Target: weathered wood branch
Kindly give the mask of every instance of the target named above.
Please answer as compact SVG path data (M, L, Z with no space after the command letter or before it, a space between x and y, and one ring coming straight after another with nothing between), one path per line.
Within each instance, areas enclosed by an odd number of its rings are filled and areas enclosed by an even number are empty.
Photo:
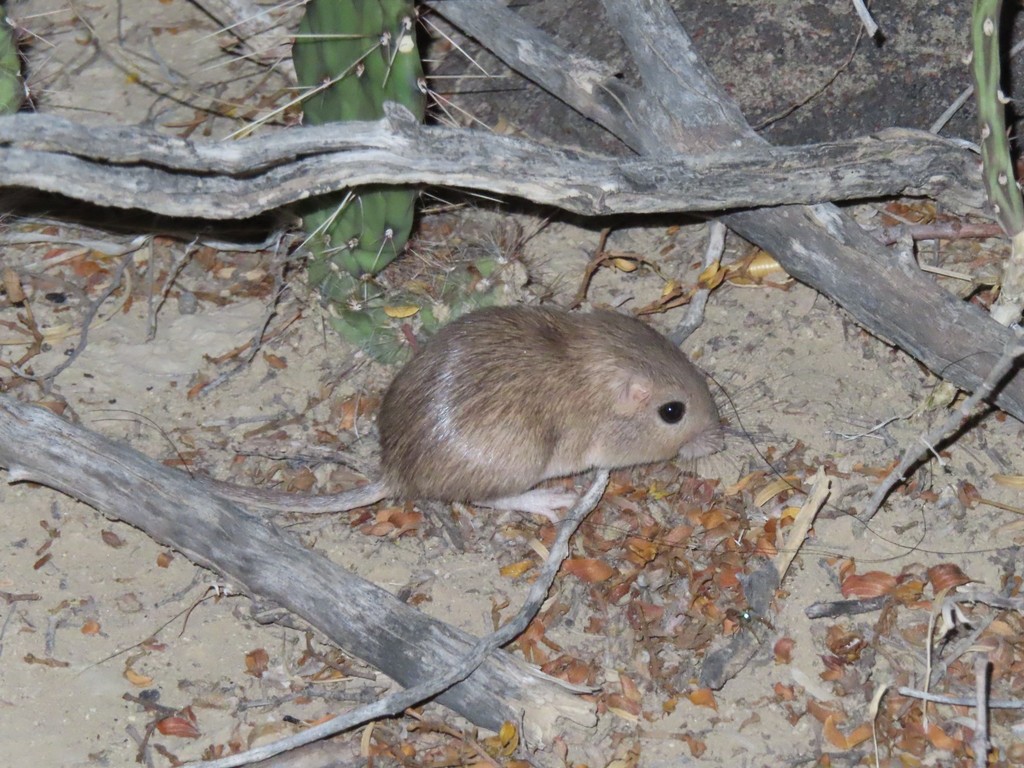
M334 642L408 687L456 666L476 639L403 603L384 590L349 573L278 528L205 491L182 472L170 469L121 443L72 424L43 409L24 404L0 394L0 466L8 468L10 482L27 480L54 488L91 505L104 514L140 528L158 542L184 553L190 560L223 575L237 590L272 601L320 629ZM528 743L540 745L572 728L571 723L589 726L595 722L594 706L505 652L496 652L466 679L436 699L480 726L497 730L504 721L522 722Z
M562 50L553 38L525 23L517 14L495 0L446 0L427 4L501 58L504 62L611 132L639 153L662 156L666 151L705 151L724 146L738 146L753 151L767 143L750 128L733 100L712 77L669 6L661 0L602 0L611 25L621 33L639 68L644 86L637 90L614 78L599 82L585 76L568 76L602 69ZM1005 346L1009 332L974 305L960 301L920 270L909 256L885 247L836 206L824 204L811 207L786 206L730 213L720 218L728 227L775 255L787 272L837 302L870 332L899 346L943 378L971 392L979 386ZM1017 376L1004 383L993 401L1018 419L1024 420L1024 377Z
M366 184L431 184L509 195L587 216L628 213L703 212L785 204L904 195L939 197L959 206L979 207L984 199L977 181L978 159L955 143L919 131L897 130L855 140L794 147L759 146L737 150L724 148L691 156L662 152L650 157L610 158L479 131L420 125L394 110L389 120L283 131L235 142L194 142L132 127L88 127L47 115L25 114L0 118L0 185L56 193L105 207L141 209L166 216L225 220L246 218L321 194Z

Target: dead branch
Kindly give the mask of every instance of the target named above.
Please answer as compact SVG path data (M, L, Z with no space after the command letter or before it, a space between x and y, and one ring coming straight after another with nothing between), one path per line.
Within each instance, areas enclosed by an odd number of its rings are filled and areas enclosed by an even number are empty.
M432 698L465 679L478 668L491 653L508 644L525 631L544 603L556 576L569 552L569 540L582 522L597 506L608 485L609 470L599 470L588 489L559 523L555 539L540 571L530 588L526 601L512 619L488 635L476 641L468 654L453 668L437 672L436 676L404 690L392 693L374 702L317 724L301 732L266 745L255 747L244 753L201 763L196 768L232 768L286 752L384 717L395 716L407 709Z
M140 528L157 541L184 553L191 561L223 575L235 589L270 600L317 627L335 643L384 672L406 688L449 671L468 655L476 639L399 601L388 592L341 569L319 553L306 549L292 536L221 499L208 495L184 473L172 470L122 444L65 421L46 410L0 395L0 466L7 467L10 481L31 481L54 488L91 505L104 514ZM550 678L545 678L504 651L495 651L469 676L436 699L480 726L497 730L504 721L522 722L527 743L540 744L571 729L572 723L589 726L595 722L595 708Z
M610 22L622 34L643 78L643 90L633 88L617 78L594 79L601 66L563 51L551 37L532 27L496 0L448 0L426 3L512 67L611 132L641 154L660 155L670 151L704 151L736 144L749 151L767 144L749 127L736 104L714 79L668 5L661 0L602 0ZM888 249L833 204L809 207L787 206L730 213L720 218L727 226L774 255L788 273L837 302L865 328L914 356L939 376L968 391L974 391L985 378L1012 333L977 307L952 295L919 269L910 254ZM993 398L995 404L1024 421L1024 376L1008 380Z
M584 154L576 149L547 146L528 140L463 129L419 125L396 106L385 121L328 125L280 132L234 142L194 142L135 127L91 127L47 115L21 114L0 118L0 187L20 187L54 193L102 206L140 209L166 216L224 220L248 218L310 197L366 184L432 184L507 195L589 216L623 213L697 212L899 195L938 196L959 207L978 208L983 203L976 156L955 143L922 132L896 129L860 139L795 147L752 146L738 150L725 147L695 155L660 153L655 157L618 159Z

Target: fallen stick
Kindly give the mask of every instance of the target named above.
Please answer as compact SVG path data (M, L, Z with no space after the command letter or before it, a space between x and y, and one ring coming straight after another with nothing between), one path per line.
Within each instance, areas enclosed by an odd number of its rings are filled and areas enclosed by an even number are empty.
M983 204L975 156L956 143L918 131L895 129L871 137L796 147L723 148L699 154L661 155L656 158L612 158L479 131L420 125L399 108L392 108L387 120L336 124L274 133L232 142L195 142L136 127L81 125L52 116L25 113L0 118L0 188L25 188L58 194L101 206L143 210L166 216L217 220L244 219L318 195L367 184L431 184L509 195L587 216L623 213L696 212L787 203L858 199L898 195L927 195L973 209Z
M228 757L195 764L196 768L234 768L281 754L383 717L396 716L408 708L430 699L463 680L476 670L488 655L512 641L525 631L542 606L558 572L569 551L569 540L585 518L596 507L608 485L609 470L600 470L588 489L559 523L555 539L540 572L531 586L526 601L512 619L490 634L476 641L469 653L452 669L441 671L433 678L321 723L286 738Z
M270 524L209 493L182 472L168 468L125 445L65 421L46 410L0 395L0 466L7 468L9 482L29 481L55 488L143 531L162 544L178 550L195 563L223 575L236 590L270 600L321 630L332 642L368 662L407 688L452 669L468 654L477 639L406 605L384 590L348 572ZM572 724L592 726L596 720L594 705L505 652L496 650L469 676L436 699L481 727L497 730L505 721L521 722L525 743L538 746L572 729Z

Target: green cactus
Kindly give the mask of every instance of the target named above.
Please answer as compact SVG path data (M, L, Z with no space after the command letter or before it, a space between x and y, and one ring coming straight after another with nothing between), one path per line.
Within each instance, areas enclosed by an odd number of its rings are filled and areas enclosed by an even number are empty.
M975 0L972 19L972 68L975 81L975 94L980 128L984 179L989 200L1001 225L1011 238L1011 254L1004 264L999 297L991 313L999 322L1008 325L1019 321L1024 300L1024 200L1018 187L1006 128L1005 107L1007 100L1001 90L1001 61L999 40L1002 0Z
M416 43L415 12L412 0L310 0L293 47L293 58L300 85L311 90L302 105L307 123L382 119L385 102L396 102L408 108L422 122L426 110L422 67ZM402 251L412 229L416 189L375 185L315 199L302 211L313 257L309 269L310 281L320 292L340 333L366 346L372 346L388 324L382 313L381 291L371 279Z
M308 272L311 284L321 292L332 325L340 335L384 362L398 362L411 352L404 324L414 322L421 333L428 336L449 320L474 308L499 303L515 282L519 262L490 254L477 255L472 261L444 269L402 291L389 291L387 296L373 277L392 261L404 247L411 230L417 192L411 188L373 185L311 200L302 211L312 257ZM313 125L332 121L375 120L383 118L385 101L401 103L421 121L425 113L425 92L422 68L416 47L414 3L410 0L310 0L293 47L293 58L300 85L309 89L303 103L305 120Z
M17 45L16 31L10 24L4 23L0 29L0 114L12 114L18 111L25 99L25 89L21 71L21 63ZM0 2L0 17L6 19L5 6Z

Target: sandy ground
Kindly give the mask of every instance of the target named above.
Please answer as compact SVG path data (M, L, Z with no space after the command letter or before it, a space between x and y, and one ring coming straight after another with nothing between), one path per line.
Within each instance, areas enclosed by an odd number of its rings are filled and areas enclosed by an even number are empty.
M617 492L582 535L574 554L610 563L615 576L599 581L564 574L545 613L545 645L513 647L539 663L563 663L596 688L600 726L576 740L569 760L595 765L820 765L824 754L850 765L870 753L870 738L844 747L836 739L870 723L869 701L878 684L924 686L931 566L950 563L992 590L1016 590L1014 515L977 499L1020 508L1021 424L992 414L959 438L866 528L847 516L862 505L877 475L943 413L919 409L938 381L901 353L864 333L830 302L778 273L759 285L723 284L711 297L704 324L684 348L712 376L731 434L726 452L691 467L661 466L616 474ZM167 765L270 740L384 693L390 681L332 648L322 636L253 621L248 598L215 594L219 579L132 529L56 492L29 485L0 485L0 752L9 766ZM372 412L345 424L344 402L380 393L392 372L336 339L295 270L259 354L247 366L225 356L249 342L264 324L278 262L272 253L190 246L187 235L162 237L135 253L122 288L100 309L84 350L45 393L0 371L0 384L21 399L67 403L67 414L154 457L226 478L294 477L311 467L321 489L350 483L358 471L372 472L375 454ZM254 116L282 101L289 85L285 68L266 70L225 54L214 22L184 0L123 4L101 0L75 6L50 0L8 2L8 15L37 37L28 50L37 109L95 123L146 123L196 139L224 137L238 123L210 117L196 106L241 104ZM365 526L373 516L283 522L312 547L438 617L476 634L490 630L495 605L518 604L528 585L504 567L531 559L543 521L480 511L459 547L428 516L418 529L396 538ZM2 263L16 269L50 348L30 362L36 373L51 370L75 346L85 307L105 288L122 259L74 245L75 238L121 240L121 234L78 230L66 219L59 227L14 220L9 231L58 235L57 242L5 247ZM767 526L802 495L757 496L780 472L799 485L823 465L834 481L831 501L762 623L737 620L745 601L738 582ZM693 282L707 235L704 224L616 228L607 246L658 260L659 271L602 269L590 288L591 302L631 309L657 299L669 277ZM408 718L337 739L336 759L359 764L368 750L381 764L473 764L471 730L458 740L435 726L469 727L448 711L428 705L426 726ZM938 732L921 728L920 706L890 695L878 720L883 764L966 764L964 712L940 707L929 714ZM531 279L520 299L568 303L598 242L599 227L554 220L529 241L520 256ZM858 571L891 574L911 594L885 613L812 621L803 612L814 601L840 599L840 570L852 560ZM992 696L1020 694L1020 618L978 607L975 624L993 623L980 642L997 654ZM709 702L697 685L702 659L723 635L754 632L760 650ZM938 258L947 267L971 271L1006 254L1004 242L945 244ZM935 653L950 668L935 689L969 695L972 661L945 648ZM473 232L494 233L512 216L529 232L540 225L532 215L470 210L459 214ZM992 725L1000 762L1021 760L1010 716L998 715ZM24 350L11 326L0 327L0 354L11 362ZM695 528L685 547L672 551L664 535L684 523ZM195 720L191 736L166 733L168 716ZM657 555L639 565L626 542L647 541ZM727 258L745 257L751 246L730 237ZM17 326L19 308L2 302L0 320ZM650 318L663 331L679 320L678 312ZM154 273L158 292L171 279L165 302L151 302ZM875 209L857 211L868 227L878 222ZM791 48L779 46L772 61L782 67ZM706 499L686 496L705 477ZM171 82L177 100L153 92ZM802 25L824 22L796 13ZM550 751L536 760L558 765Z

